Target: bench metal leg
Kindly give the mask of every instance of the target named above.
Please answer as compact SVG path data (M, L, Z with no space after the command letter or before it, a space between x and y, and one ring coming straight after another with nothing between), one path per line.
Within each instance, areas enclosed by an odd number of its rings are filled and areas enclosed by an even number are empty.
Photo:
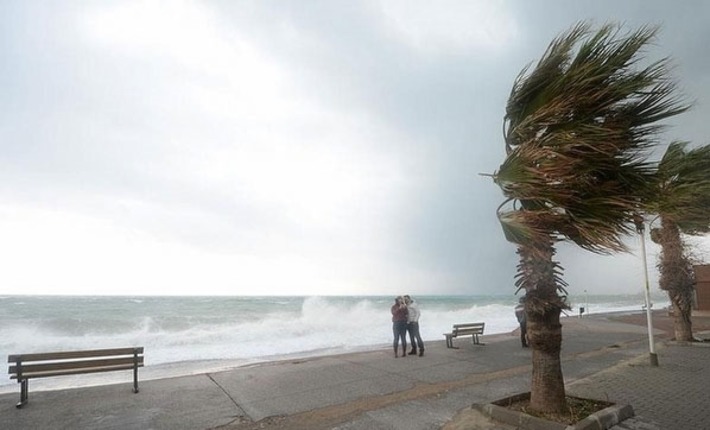
M446 335L446 340L447 348L455 349L459 349L459 348L454 346L453 343L453 335L449 334Z
M21 380L23 381L19 381L21 385L20 388L20 402L16 404L16 408L21 408L27 403L28 399L28 380L26 379Z
M134 378L134 385L133 390L134 394L139 392L138 385L138 354L137 350L134 350L134 370L133 374Z
M134 384L133 391L134 393L138 393L139 392L138 385L138 372L136 367L134 370Z

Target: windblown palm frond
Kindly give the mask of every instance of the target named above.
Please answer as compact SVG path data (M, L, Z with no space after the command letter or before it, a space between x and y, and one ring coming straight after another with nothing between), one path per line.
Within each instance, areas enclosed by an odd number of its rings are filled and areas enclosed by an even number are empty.
M710 232L710 145L690 149L688 142L672 142L658 166L657 177L657 191L649 212L656 213L665 219L676 223L682 233L696 235Z
M626 36L620 34L620 27L609 24L590 35L589 24L581 23L553 41L534 69L526 68L516 79L506 108L505 135L507 157L494 177L508 199L517 200L525 211L545 212L516 217L530 219L530 230L541 230L540 219L548 220L548 233L559 239L569 239L588 250L601 253L625 250L621 237L633 231L629 221L639 209L639 202L652 191L653 165L645 159L659 129L658 121L680 113L688 109L674 94L675 84L667 78L668 60L663 60L638 69L640 50L655 37L656 28L644 27ZM516 234L505 233L509 241L534 235L521 233L527 223L519 220Z

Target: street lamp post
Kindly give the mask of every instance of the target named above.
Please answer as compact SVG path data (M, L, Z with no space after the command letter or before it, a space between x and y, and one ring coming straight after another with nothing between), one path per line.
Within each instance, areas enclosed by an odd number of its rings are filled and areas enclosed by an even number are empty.
M651 303L646 254L645 243L645 227L643 219L639 214L634 220L636 225L636 229L640 236L642 260L643 264L645 287L645 302L647 321L649 344L650 365L656 368L659 364L658 357L655 351L655 346L653 330Z

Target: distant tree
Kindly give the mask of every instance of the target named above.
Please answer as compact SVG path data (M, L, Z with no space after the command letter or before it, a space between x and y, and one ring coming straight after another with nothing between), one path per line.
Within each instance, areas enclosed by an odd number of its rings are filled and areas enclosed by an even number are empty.
M587 250L598 253L609 253L626 250L622 238L633 231L632 218L638 213L640 201L650 192L653 166L646 161L646 153L654 143L659 127L657 122L682 112L686 109L673 94L675 86L669 79L666 59L640 67L641 51L655 36L656 28L645 27L622 35L620 26L609 24L592 33L588 23L580 23L554 39L534 69L525 68L515 80L506 108L504 133L507 157L493 177L508 199L497 210L506 239L517 245L519 258L515 286L525 291L525 306L532 357L531 409L544 412L561 412L566 408L565 391L560 359L562 334L560 320L561 311L568 308L562 266L554 258L557 242L568 240Z
M661 289L667 292L674 312L674 332L676 340L693 341L692 324L691 318L695 280L690 253L680 234L693 235L700 235L710 232L710 146L703 146L689 150L687 142L674 142L667 149L658 166L657 174L656 189L652 196L647 210L660 218L661 227L651 229L651 239L661 246L661 252L658 267L660 272L659 285Z

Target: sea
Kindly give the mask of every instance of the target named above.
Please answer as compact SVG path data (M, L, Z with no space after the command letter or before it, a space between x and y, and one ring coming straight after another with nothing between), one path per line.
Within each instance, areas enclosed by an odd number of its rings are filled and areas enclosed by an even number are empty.
M390 348L393 336L390 310L394 298L389 296L263 296L214 297L174 296L24 296L0 295L0 358L11 354L137 346L145 347L145 367L139 371L142 380L218 371L272 361ZM414 296L421 310L420 329L424 341L440 341L456 322L486 322L486 334L508 333L518 327L514 312L517 297L511 294L503 296ZM586 314L618 312L643 312L644 294L630 295L585 295L568 299L572 309L567 315L576 317L583 306ZM33 380L33 389L52 389L126 382L122 371L101 374L68 376ZM0 377L0 393L17 390L17 383L6 374ZM667 307L669 302L661 296L654 298L653 308Z

